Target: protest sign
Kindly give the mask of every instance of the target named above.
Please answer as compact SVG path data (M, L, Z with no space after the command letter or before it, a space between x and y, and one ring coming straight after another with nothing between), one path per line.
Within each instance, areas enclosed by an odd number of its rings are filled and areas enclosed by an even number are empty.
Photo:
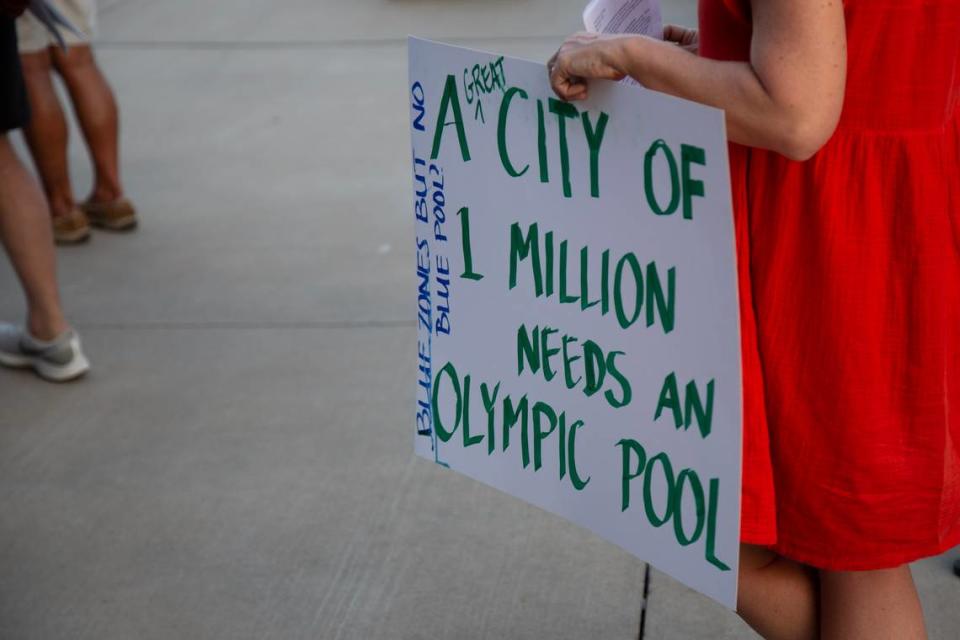
M720 111L639 88L606 82L592 82L590 100L573 104L557 100L550 89L544 65L411 38L409 91L414 181L411 208L415 225L418 335L415 450L420 455L578 523L731 608L736 602L740 496L741 410L739 320L729 174L723 115Z

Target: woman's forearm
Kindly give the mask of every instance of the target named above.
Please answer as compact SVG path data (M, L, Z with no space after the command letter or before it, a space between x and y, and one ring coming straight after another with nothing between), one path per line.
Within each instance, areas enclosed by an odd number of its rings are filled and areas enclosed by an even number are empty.
M835 0L765 0L751 3L752 32L749 62L718 61L697 56L674 43L641 36L610 36L582 33L570 37L547 64L553 89L563 100L581 100L589 95L589 82L596 79L616 80L628 75L649 88L725 110L730 139L742 144L774 150L799 161L810 157L830 138L839 120L844 98L846 70L846 29L843 3Z
M810 156L825 140L820 129L803 110L772 96L748 62L717 61L697 56L671 43L639 36L619 39L611 50L612 64L648 88L722 109L726 112L728 136L733 142L773 150L800 161Z

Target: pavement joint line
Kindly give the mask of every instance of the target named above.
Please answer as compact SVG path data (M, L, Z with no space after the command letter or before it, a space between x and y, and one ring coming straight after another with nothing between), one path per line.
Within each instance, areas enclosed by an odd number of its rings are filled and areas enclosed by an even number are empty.
M642 605L639 624L638 637L639 640L645 640L645 629L649 598L649 590L651 578L651 570L650 565L648 562L645 567Z
M312 41L308 40L271 41L267 40L240 41L194 40L175 41L96 40L95 45L98 49L147 50L252 50L322 50L331 48L393 46L401 46L407 42L407 38L383 38L381 39L349 39ZM547 34L530 36L489 36L450 37L438 36L430 39L453 44L525 42L550 41L561 41L570 34Z
M199 322L89 323L79 322L74 324L80 331L128 331L225 330L348 330L371 329L407 329L415 326L416 320L384 320L382 321L331 321L309 322L229 322L225 321Z

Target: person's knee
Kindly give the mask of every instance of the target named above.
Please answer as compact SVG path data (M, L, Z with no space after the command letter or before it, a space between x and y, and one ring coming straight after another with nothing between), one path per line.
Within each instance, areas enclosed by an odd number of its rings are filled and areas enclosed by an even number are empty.
M52 60L53 65L62 76L68 76L71 74L95 67L95 61L91 46L81 44L79 45L72 45L66 50L55 49L51 50Z

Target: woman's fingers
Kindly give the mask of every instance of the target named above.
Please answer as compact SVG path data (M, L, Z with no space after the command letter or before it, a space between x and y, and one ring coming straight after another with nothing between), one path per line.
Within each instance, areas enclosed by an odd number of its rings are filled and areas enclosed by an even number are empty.
M551 85L558 96L567 101L573 101L586 99L588 92L588 80L599 77L592 72L588 64L592 54L582 45L565 44L553 59L553 64L550 70Z
M680 44L682 43L689 30L681 26L670 24L666 24L663 29L663 40Z
M584 84L583 79L575 76L570 72L570 51L576 46L572 43L574 36L570 36L551 58L547 65L551 86L556 94L563 100L573 100L575 95L580 93L579 85Z
M587 84L584 79L571 75L564 70L560 64L555 64L550 72L550 79L551 85L555 93L562 99L568 101L581 100L586 98L587 92Z
M663 41L672 42L689 51L696 53L698 46L698 31L694 29L690 29L677 25L667 24L663 30Z
M586 99L588 94L588 83L583 79L559 75L555 75L552 80L552 87L557 95L562 99L566 101L574 101Z

